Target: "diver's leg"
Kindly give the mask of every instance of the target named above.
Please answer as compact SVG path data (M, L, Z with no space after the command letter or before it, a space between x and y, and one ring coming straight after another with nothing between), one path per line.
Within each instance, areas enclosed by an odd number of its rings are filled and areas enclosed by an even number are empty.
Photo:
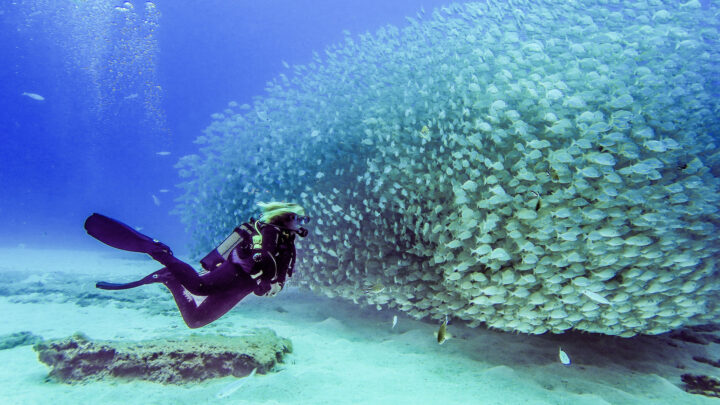
M218 293L213 294L208 296L198 305L195 300L183 286L177 280L171 279L163 282L172 294L178 308L184 321L189 328L198 328L206 325L216 320L233 308L237 303L254 290L254 284L249 284L245 287L236 285L233 289Z
M204 326L216 320L233 308L238 302L256 289L256 281L244 272L230 280L227 274L217 277L222 273L216 273L220 268L209 274L215 276L209 285L213 286L217 283L223 282L222 291L209 294L201 304L197 305L189 290L179 278L167 268L163 268L135 282L124 284L117 284L102 282L96 284L97 288L112 290L125 289L151 283L159 282L166 286L171 293L182 316L188 327L197 328ZM189 269L184 269L177 273L196 272L189 265L185 264ZM195 295L204 296L201 292L196 291ZM200 277L195 274L198 279L203 279L206 277ZM198 291L203 291L201 286ZM176 269L180 268L179 264Z
M193 315L197 310L197 305L194 299L190 294L188 290L183 287L181 283L174 279L170 279L163 282L163 283L171 293L174 299L183 319L188 326L192 328Z
M184 291L179 293L173 292L175 299L184 321L189 328L197 328L202 327L216 320L228 312L239 302L254 290L254 284L249 284L248 286L217 293L207 296L200 305L196 305L194 299L184 294ZM173 291L166 282L166 286Z
M192 266L178 259L168 252L164 251L160 251L150 254L153 258L165 266L165 267L137 281L122 284L103 282L96 283L97 288L108 290L119 290L132 288L151 283L173 280L177 282L194 295L205 296L225 291L231 288L242 279L251 279L243 272L237 272L232 263L226 262L211 272L200 276Z
M201 276L196 271L193 267L166 252L157 252L150 255L156 260L165 266L174 277L178 281L188 290L193 294L201 296L205 296L226 291L242 280L248 279L252 280L246 273L237 270L234 264L230 262L226 262L212 271Z
M156 282L160 282L167 287L171 293L182 316L189 327L194 321L195 314L197 311L197 306L194 299L178 280L165 268L151 274L140 280L130 283L122 284L118 284L103 282L98 282L95 287L108 290L118 290L131 288L142 285Z
M213 291L208 291L200 276L194 268L188 264L178 259L169 252L163 251L157 251L149 254L153 257L153 259L164 265L167 270L171 273L173 278L175 279L187 289L196 295L207 295Z

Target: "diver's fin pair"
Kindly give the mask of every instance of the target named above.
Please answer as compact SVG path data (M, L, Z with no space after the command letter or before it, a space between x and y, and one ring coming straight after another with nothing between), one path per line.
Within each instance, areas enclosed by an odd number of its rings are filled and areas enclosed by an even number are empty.
M138 232L129 226L121 222L100 214L94 213L86 219L84 226L88 234L100 241L112 247L128 251L146 253L165 251L172 254L170 248L166 245Z
M129 289L137 287L144 285L158 282L162 282L166 280L169 273L166 268L163 268L143 278L143 279L128 283L112 283L101 281L96 283L96 288L106 290L120 290Z

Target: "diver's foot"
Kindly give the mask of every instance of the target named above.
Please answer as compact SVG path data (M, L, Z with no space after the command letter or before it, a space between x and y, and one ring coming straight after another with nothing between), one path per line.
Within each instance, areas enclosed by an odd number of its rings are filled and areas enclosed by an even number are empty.
M167 268L163 268L147 276L141 280L139 280L145 284L156 283L164 283L172 278L172 274L170 272Z
M139 280L128 283L112 283L101 281L96 283L96 288L107 290L120 290L129 289L152 283L165 283L172 280L172 275L165 267Z
M147 253L155 260L162 263L164 259L165 259L169 256L173 256L173 252L168 246L161 242L155 240L155 246Z
M157 248L157 250L160 250L165 252L169 254L169 255L173 255L173 253L169 246L161 242L157 241L155 241L155 244Z

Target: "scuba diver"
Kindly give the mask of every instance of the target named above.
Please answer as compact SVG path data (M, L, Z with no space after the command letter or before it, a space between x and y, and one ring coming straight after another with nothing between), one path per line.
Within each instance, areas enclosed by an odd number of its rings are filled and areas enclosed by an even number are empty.
M87 218L84 226L89 235L112 247L128 251L146 253L165 267L137 281L123 284L110 283L101 281L96 284L97 288L108 290L124 290L152 283L162 283L169 289L188 328L200 328L220 318L251 292L259 296L275 296L283 287L287 278L292 276L296 257L295 236L306 237L309 231L301 226L310 221L300 205L292 203L271 202L257 204L263 211L259 220L252 219L239 226L216 248L201 260L201 265L207 272L199 275L192 266L176 258L168 246L136 231L129 226L113 219L96 213ZM204 297L199 305L192 295Z

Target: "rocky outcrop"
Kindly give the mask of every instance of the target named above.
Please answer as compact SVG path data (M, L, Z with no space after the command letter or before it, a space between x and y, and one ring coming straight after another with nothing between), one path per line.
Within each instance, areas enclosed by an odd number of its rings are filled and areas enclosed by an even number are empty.
M682 381L685 385L684 388L687 392L711 397L716 397L720 398L720 380L704 375L683 374L681 377Z
M32 346L38 355L40 361L51 367L49 379L65 383L75 383L102 380L109 378L138 379L168 384L179 384L227 376L244 377L254 369L260 374L266 373L277 363L281 361L284 354L291 352L291 341L277 336L270 328L255 329L243 336L201 336L197 335L175 338L125 342L111 341L94 341L81 334L60 340L47 341Z
M42 341L43 338L28 331L21 331L23 332L18 332L4 335L0 336L0 350L12 349L18 346L22 346L31 345Z

